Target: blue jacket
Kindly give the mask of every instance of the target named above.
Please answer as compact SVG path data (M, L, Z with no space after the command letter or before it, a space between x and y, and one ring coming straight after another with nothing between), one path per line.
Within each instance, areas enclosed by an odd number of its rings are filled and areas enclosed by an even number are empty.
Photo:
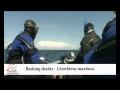
M20 40L17 38L19 37L23 39L29 46L35 48L33 41L34 41L30 35L27 35L23 33L22 33L18 35L15 39L12 44L12 51L16 52L21 53L24 55L26 55L26 51L27 52L29 48ZM31 64L42 64L43 62L44 61L40 60L40 54L38 51L36 52L31 56L28 58L28 63Z

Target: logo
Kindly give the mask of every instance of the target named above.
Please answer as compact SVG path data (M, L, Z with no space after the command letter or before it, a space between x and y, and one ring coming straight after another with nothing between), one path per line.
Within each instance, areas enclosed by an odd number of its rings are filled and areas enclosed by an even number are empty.
M17 65L11 64L8 66L7 72L16 72L17 71L15 67L17 67Z
M14 64L10 64L8 67L7 71L7 75L18 75L19 73L18 74L16 67L18 66Z

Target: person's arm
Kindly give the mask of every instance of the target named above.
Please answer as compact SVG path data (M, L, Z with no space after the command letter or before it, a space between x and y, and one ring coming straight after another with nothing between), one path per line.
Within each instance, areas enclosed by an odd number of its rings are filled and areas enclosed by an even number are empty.
M43 64L45 63L41 60L40 59L40 55L37 49L35 48L31 48L33 49L28 49L26 52L26 56L27 56L29 61L27 61L31 64Z
M91 43L91 48L95 45L99 44L101 42L101 38L97 35L96 34L96 39L91 42L90 45Z
M31 48L27 47L26 44L19 40L18 48L22 51L26 60L25 61L26 63L33 64L43 64L45 63L41 60L40 59L40 55L37 49L38 48L35 48L34 44L32 47L30 44ZM32 40L28 40L27 44L28 42L28 45L31 41Z

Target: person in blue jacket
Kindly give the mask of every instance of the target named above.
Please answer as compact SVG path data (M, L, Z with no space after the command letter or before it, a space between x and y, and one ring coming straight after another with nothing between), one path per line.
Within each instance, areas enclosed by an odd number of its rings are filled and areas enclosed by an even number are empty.
M95 47L86 54L84 58L84 64L90 64L88 63L95 64L115 64L116 62L116 18L112 19L114 20L108 22L103 31L102 38L102 40L100 44L95 46Z
M102 34L102 39L100 44L95 46L87 53L86 54L84 57L83 64L116 64L116 18L114 18L114 19L108 22L105 27ZM87 79L116 79L116 75L91 75L89 76L85 75L84 78Z
M7 62L5 63L11 64L9 63L14 64L23 64L21 63L30 64L40 64L45 63L41 60L40 59L40 54L37 49L34 45L34 40L36 35L38 31L38 27L37 27L35 22L32 20L26 20L24 24L24 30L21 34L17 35L12 44L11 43L8 47L9 51L8 49L8 55Z

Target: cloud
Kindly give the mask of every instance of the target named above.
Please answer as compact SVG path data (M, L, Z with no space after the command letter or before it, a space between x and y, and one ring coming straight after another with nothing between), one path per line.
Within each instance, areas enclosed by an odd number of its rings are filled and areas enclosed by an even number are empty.
M51 41L39 41L36 45L37 48L43 50L71 50L76 49L76 46L74 45L63 42Z

